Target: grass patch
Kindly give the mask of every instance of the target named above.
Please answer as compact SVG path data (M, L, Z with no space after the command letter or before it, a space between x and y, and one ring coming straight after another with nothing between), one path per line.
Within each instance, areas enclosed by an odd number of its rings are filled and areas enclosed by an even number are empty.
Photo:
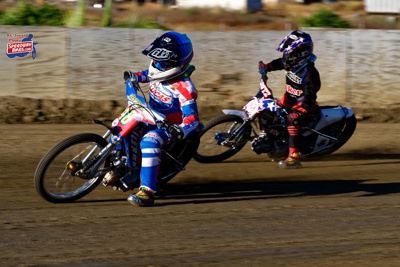
M352 25L348 22L341 19L338 15L331 11L323 8L321 8L314 13L313 13L311 17L305 18L301 18L300 21L300 25L307 27L315 27L336 28L352 28Z

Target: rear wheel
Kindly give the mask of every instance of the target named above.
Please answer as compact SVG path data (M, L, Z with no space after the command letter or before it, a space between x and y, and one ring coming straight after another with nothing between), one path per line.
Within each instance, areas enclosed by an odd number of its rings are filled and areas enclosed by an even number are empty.
M349 117L342 121L333 124L329 126L321 132L338 139L338 141L333 141L333 143L331 147L315 154L312 156L321 156L330 154L336 151L340 148L350 139L354 132L356 128L357 122L357 120L353 114L351 117Z
M34 181L35 187L39 195L49 202L58 203L63 203L72 202L90 193L101 181L101 177L95 174L89 176L90 168L82 175L77 176L75 171L81 169L83 161L88 162L102 150L109 143L103 138L97 134L85 133L69 137L62 141L49 151L41 160L36 170L34 177Z
M166 149L162 155L161 165L158 177L157 190L161 188L181 171L182 171L192 158L199 145L198 133L194 133L191 137L173 143L168 147Z
M194 156L195 160L201 163L218 163L231 157L240 151L246 144L249 141L251 132L251 125L247 124L238 134L236 138L232 142L227 142L234 132L235 134L237 130L244 122L241 117L233 115L222 115L211 120L206 123L204 128L200 134L200 144Z

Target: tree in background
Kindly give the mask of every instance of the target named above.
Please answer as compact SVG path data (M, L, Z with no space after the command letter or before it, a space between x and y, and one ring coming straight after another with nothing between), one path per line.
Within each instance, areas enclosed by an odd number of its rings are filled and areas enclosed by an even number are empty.
M113 0L105 0L104 12L103 13L101 24L101 26L106 27L110 26L111 24L112 15L112 11L113 5L112 6Z
M77 4L74 10L66 16L65 21L65 25L68 26L83 26L85 23L85 18L86 10L87 0L78 0Z

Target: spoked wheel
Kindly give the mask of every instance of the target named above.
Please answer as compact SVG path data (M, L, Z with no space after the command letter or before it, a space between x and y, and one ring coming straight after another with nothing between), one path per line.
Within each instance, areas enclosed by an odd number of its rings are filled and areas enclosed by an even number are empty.
M245 125L241 131L237 131L244 121L241 117L233 115L222 115L211 120L206 123L204 128L200 134L200 145L194 157L195 160L201 163L216 163L228 159L240 151L246 144L249 141L251 132L251 125L249 124ZM227 142L234 133L238 135L230 142Z
M85 164L95 157L108 143L104 138L96 134L85 133L70 137L62 141L49 151L41 160L36 170L34 177L35 188L41 197L50 202L57 203L63 203L72 202L86 195L94 189L100 182L103 179L97 175L97 170L90 175L91 168L78 175L77 170L82 169L82 163ZM105 167L103 163L100 168Z

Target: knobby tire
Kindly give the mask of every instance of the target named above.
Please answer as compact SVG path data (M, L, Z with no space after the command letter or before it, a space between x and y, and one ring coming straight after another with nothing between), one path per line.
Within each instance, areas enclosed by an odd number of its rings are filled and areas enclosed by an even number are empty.
M92 177L85 179L72 175L66 168L67 162L74 159L78 155L79 155L83 148L90 151L91 147L98 146L95 155L109 143L102 137L96 134L90 133L84 133L82 134L74 135L60 142L45 154L39 163L34 175L34 183L36 190L41 197L50 202L55 203L67 203L72 202L85 196L98 186L101 181L101 177ZM82 159L86 154L82 153ZM75 160L79 160L77 157Z
M246 126L234 148L218 145L217 140L213 137L215 137L215 133L219 132L220 133L228 130L233 123L237 122L237 127L243 123L243 119L241 117L234 115L222 115L211 120L205 123L204 128L200 134L200 143L199 147L194 156L195 160L200 163L217 163L225 160L233 156L241 150L246 144L250 139L251 127L250 123Z

